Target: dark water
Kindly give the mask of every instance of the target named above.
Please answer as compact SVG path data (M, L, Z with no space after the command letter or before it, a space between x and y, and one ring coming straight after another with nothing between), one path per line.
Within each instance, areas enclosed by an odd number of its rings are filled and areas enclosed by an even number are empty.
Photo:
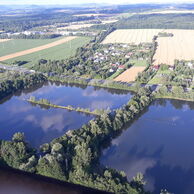
M113 90L109 90L96 88L92 87L82 87L58 85L48 83L50 84L45 85L40 88L34 88L35 91L31 90L25 91L0 102L0 139L8 140L11 139L12 135L17 132L24 132L26 139L31 145L36 147L44 143L49 142L53 139L62 135L66 132L71 129L76 129L80 127L84 124L90 120L95 117L93 116L75 112L70 112L66 110L62 109L46 109L39 106L34 106L29 103L25 100L31 96L35 96L38 98L44 98L48 99L53 103L61 105L70 105L74 106L87 107L92 109L99 108L116 108L121 105L126 103L130 98L130 93L117 92Z
M150 190L154 193L159 193L161 189L166 189L170 192L177 194L194 194L194 103L188 103L179 101L161 100L157 100L135 121L120 136L113 140L111 146L104 151L101 161L103 164L116 169L125 171L129 180L139 172L143 173L147 182L146 188Z
M6 169L0 168L0 194L90 194L107 193L105 192L101 192L88 188L83 187L78 185L74 185L69 183L62 182L52 179L35 175L33 175L15 170L11 169Z

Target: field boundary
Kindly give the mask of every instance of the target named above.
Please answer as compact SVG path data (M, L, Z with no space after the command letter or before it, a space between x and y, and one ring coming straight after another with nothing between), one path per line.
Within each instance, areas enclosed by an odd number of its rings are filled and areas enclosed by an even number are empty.
M55 41L51 43L46 44L41 46L36 47L22 51L21 51L14 53L10 54L0 57L0 61L4 61L14 58L26 55L37 52L43 50L51 48L62 44L72 40L78 37L76 36L68 36L70 37L66 37L62 39Z

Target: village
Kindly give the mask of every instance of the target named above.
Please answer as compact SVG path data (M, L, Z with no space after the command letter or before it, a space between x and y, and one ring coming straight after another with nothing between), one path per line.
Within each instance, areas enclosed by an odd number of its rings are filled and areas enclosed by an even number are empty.
M110 74L114 74L116 72L122 72L127 69L134 65L140 65L141 67L141 64L147 66L150 60L152 44L128 45L130 44L109 44L107 45L100 45L99 49L95 52L93 56L89 57L89 61L95 65L95 68L101 69L109 71Z

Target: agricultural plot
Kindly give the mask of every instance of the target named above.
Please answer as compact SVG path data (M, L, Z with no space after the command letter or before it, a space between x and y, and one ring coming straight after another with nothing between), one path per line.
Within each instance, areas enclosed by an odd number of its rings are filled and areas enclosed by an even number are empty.
M65 38L55 41L51 43L47 44L37 47L33 48L18 52L14 53L4 56L0 57L0 61L4 61L14 58L19 57L25 55L26 55L40 51L50 48L54 47L67 42L72 40L76 38L77 37L65 37Z
M171 37L158 37L157 42L158 42L158 46L156 52L154 56L154 65L165 64L172 66L174 65L174 61L175 59L182 60L193 60L194 58L194 30L182 30L170 29L166 30L158 29L129 29L125 30L117 30L108 35L103 42L103 44L116 43L135 44L137 45L141 43L147 43L152 42L154 36L159 34L157 33L162 32L172 33L175 36Z
M103 44L116 43L120 43L135 44L137 45L141 43L148 43L152 42L153 37L163 30L157 29L123 29L125 30L121 29L123 30L117 30L108 35L103 42Z
M165 64L172 66L174 65L174 61L175 59L182 60L190 60L194 59L194 30L165 30L165 32L173 33L175 35L172 37L160 37L157 39L158 45L158 47L154 56L154 65Z
M146 60L131 60L128 62L134 65L132 66L147 66L148 64Z
M60 38L50 39L16 39L5 42L1 42L0 45L0 57L14 53L22 51L33 48L47 44L48 44L61 39L61 36Z
M61 44L56 45L52 47L41 50L28 54L16 57L5 61L5 62L9 63L13 63L15 61L25 61L29 63L27 64L32 64L37 63L39 59L55 60L65 59L74 55L75 55L76 49L88 43L90 39L91 38L85 37L78 37L71 40L72 41L67 41Z
M131 82L135 81L136 78L138 74L139 73L143 72L146 68L146 66L134 66L130 68L124 72L114 79L115 81L126 82Z
M0 39L0 43L10 41L10 39Z

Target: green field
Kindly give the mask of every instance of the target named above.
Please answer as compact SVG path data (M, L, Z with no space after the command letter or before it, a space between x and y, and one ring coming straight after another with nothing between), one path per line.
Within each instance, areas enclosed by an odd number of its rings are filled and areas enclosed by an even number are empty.
M3 56L11 54L16 52L23 51L27 49L29 49L43 45L56 41L62 38L60 37L61 38L49 39L18 39L12 40L5 42L1 42L0 45L0 57Z
M77 48L82 46L89 42L90 38L88 37L79 37L75 39L60 45L30 54L22 56L7 60L6 62L8 63L12 63L15 61L27 61L29 66L30 65L36 63L37 63L38 60L43 59L52 59L50 60L59 59L65 59L75 54ZM33 40L26 40L28 39L20 40L12 40L4 43L4 49L1 42L0 45L0 56L2 56L20 51L32 48L46 44L58 40L59 38L55 39L49 39L43 40L45 39Z
M133 64L135 66L147 66L148 64L146 60L129 60L129 62L127 63Z
M172 72L169 70L162 70L164 71L160 70L159 70L155 76L147 83L150 84L163 84L165 75L168 75ZM161 76L162 73L163 76Z

